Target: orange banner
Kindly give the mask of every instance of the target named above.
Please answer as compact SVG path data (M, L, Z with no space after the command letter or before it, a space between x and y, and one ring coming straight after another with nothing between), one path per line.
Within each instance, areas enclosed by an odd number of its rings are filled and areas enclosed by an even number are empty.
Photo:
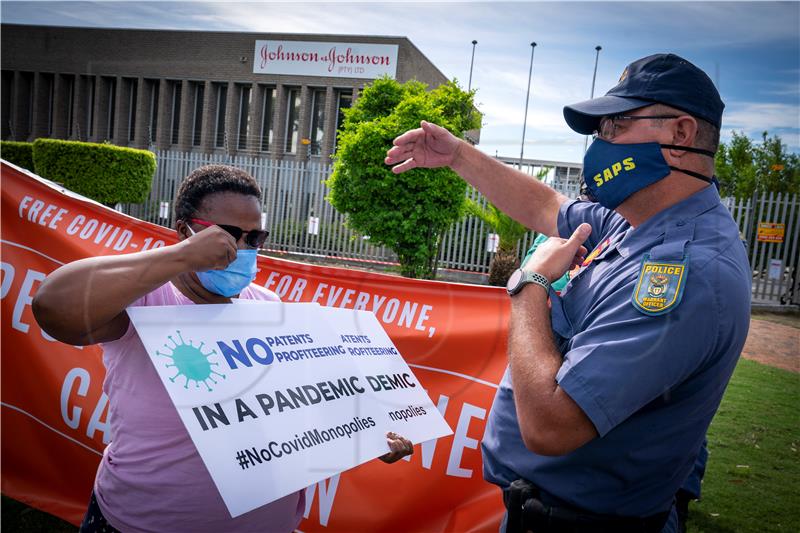
M508 304L503 289L400 278L349 269L314 266L260 256L256 282L278 293L283 300L373 311L452 428L455 435L415 446L415 455L390 466L375 460L308 488L306 514L301 531L497 531L503 511L500 490L482 480L479 445L494 395L505 367ZM101 391L104 372L99 347L74 347L52 340L39 328L31 312L32 297L45 276L63 264L88 256L129 253L175 243L174 231L126 216L57 188L2 161L1 289L2 303L2 493L78 524L86 509L97 465L105 443L109 442L106 395Z

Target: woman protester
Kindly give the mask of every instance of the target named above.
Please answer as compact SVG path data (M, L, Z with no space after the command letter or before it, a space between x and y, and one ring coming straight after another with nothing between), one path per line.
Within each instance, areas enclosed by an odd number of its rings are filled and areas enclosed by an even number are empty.
M302 490L232 519L156 372L125 310L130 306L179 305L231 303L231 297L278 302L278 295L252 283L257 271L256 255L268 235L261 227L260 187L248 173L230 166L212 165L196 169L183 181L175 200L177 244L133 254L87 258L62 266L47 277L34 297L33 313L43 329L58 340L75 345L101 344L106 374L103 389L109 399L109 421L112 437L99 466L89 507L80 532L147 531L292 531L299 523L306 504ZM386 436L391 451L380 458L388 464L414 452L410 441L391 433Z

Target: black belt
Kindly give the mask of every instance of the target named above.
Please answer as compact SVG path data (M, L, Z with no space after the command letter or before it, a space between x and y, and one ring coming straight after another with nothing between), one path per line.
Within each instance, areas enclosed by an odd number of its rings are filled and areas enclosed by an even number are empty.
M539 499L540 494L538 488L526 480L517 480L503 491L503 499L508 511L506 533L660 533L669 515L669 511L645 517L629 517L597 514L569 507L553 506L545 504Z

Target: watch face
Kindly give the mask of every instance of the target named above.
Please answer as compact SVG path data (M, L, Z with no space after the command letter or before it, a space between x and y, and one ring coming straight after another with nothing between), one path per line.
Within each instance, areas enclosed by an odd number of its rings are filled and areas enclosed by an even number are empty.
M523 273L521 269L516 269L512 274L509 279L507 283L507 290L510 292L514 290L517 287L521 280Z

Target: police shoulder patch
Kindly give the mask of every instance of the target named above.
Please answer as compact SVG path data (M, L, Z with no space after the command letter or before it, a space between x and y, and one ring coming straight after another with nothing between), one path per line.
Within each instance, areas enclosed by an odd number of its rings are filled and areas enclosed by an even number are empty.
M641 263L640 272L632 297L632 302L635 308L645 314L655 316L665 314L676 308L682 299L688 268L688 260L685 256L682 261L650 261L650 255L645 255Z

